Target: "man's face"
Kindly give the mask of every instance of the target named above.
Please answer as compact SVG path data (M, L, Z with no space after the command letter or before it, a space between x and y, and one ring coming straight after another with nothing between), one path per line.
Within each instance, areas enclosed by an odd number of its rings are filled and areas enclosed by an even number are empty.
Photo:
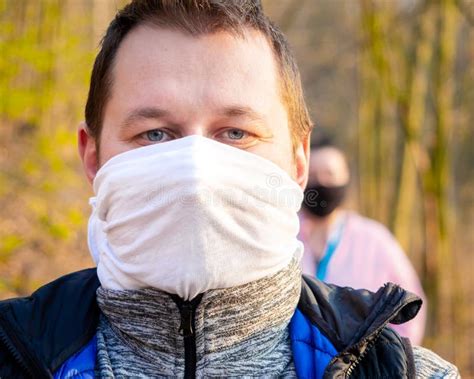
M348 184L350 177L349 169L344 156L341 151L333 147L323 147L321 148L311 150L309 169L309 184L313 185L317 183L323 186L330 187L336 187Z
M92 181L98 168L112 157L120 153L146 145L160 143L191 135L200 135L259 155L275 163L288 173L303 187L306 183L307 169L307 139L293 150L286 109L280 97L277 66L270 47L265 38L258 32L248 31L245 38L239 37L223 32L195 37L177 31L142 25L131 31L123 41L118 51L112 72L113 80L110 98L105 108L99 155L100 162L96 161L95 143L87 134L84 125L79 132L80 150L88 178Z

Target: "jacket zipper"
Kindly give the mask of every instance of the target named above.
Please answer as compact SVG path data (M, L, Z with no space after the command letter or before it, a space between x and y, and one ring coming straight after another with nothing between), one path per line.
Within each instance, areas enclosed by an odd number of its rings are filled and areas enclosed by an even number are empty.
M45 373L43 368L36 364L36 361L31 357L30 357L28 352L18 340L15 336L11 337L7 331L6 326L6 322L0 316L0 339L3 343L14 359L19 365L31 378L38 377L40 373L44 376L39 376L47 378L51 377L49 374ZM25 353L28 358L30 362L30 364L24 359Z
M189 379L194 379L196 376L196 366L197 362L196 349L196 339L194 330L195 326L195 313L203 295L201 294L191 300L184 300L176 295L171 295L179 310L181 318L180 323L179 332L183 337L184 341L185 359L185 367L184 378Z
M345 378L350 378L350 377L357 366L359 364L374 345L383 329L380 329L368 344L366 348L349 367L346 372L345 374ZM363 341L357 345L361 345Z

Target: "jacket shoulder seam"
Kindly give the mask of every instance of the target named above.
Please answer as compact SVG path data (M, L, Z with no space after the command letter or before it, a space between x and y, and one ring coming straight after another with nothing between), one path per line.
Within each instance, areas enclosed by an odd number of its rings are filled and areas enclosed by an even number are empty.
M316 350L329 356L332 357L335 355L317 346L313 343L306 340L301 339L297 338L295 338L291 340L294 342L298 342L303 343L309 346L315 350Z

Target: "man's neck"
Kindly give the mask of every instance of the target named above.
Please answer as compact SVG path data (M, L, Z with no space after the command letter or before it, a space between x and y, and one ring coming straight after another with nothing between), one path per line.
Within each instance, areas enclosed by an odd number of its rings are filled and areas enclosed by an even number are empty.
M326 244L335 224L340 217L344 211L338 208L326 217L307 216L307 221L309 225L308 229L308 243L312 251L314 252L315 258L320 259L324 253L324 251Z
M151 289L128 291L117 291L98 288L97 299L103 316L98 336L99 352L99 366L103 373L117 370L131 375L158 372L165 376L183 376L186 368L193 359L187 359L188 351L194 351L195 368L197 376L242 376L280 376L292 369L291 352L287 326L295 310L301 290L301 272L295 258L287 268L271 276L237 287L206 291L193 314L193 348L189 350L183 336L182 319L178 306L169 294Z
M337 208L327 216L325 217L314 217L316 216L309 217L309 219L314 229L323 229L330 230L332 226L336 221L339 217L343 211L339 208Z

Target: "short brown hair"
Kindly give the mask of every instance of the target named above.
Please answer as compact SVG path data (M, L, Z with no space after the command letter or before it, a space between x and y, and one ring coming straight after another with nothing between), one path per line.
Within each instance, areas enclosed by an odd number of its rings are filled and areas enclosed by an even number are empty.
M109 98L113 79L111 73L115 57L122 41L129 32L139 25L146 23L163 27L176 29L194 35L200 35L221 31L225 31L236 34L242 34L247 27L261 32L267 39L272 48L279 68L281 93L282 99L287 108L293 145L311 131L312 125L304 99L300 75L295 59L283 34L264 14L260 0L134 0L117 13L115 19L111 22L101 43L101 49L96 58L92 72L90 86L85 112L85 117L89 132L99 146L105 105Z

